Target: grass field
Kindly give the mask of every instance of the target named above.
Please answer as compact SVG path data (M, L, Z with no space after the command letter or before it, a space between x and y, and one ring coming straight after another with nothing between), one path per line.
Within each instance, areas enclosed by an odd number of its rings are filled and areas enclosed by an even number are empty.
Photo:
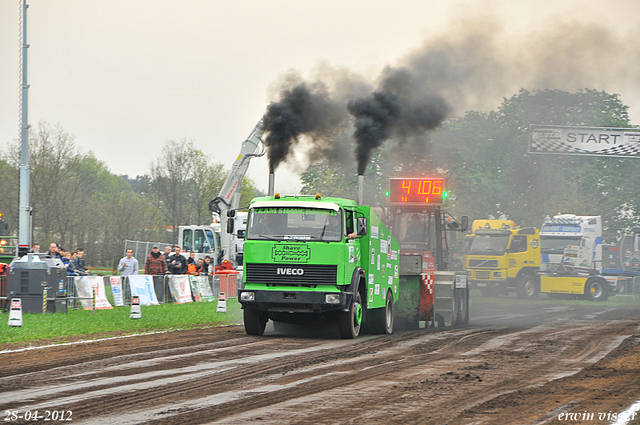
M128 334L215 326L242 323L242 312L236 299L227 299L227 313L216 313L217 302L205 303L205 302L181 304L164 304L152 306L141 306L141 319L130 319L130 306L115 307L111 310L96 310L95 316L91 310L78 310L70 309L67 314L60 313L50 314L23 314L23 327L8 326L8 313L0 314L0 320L5 321L0 326L0 345L5 344L31 342L42 340L54 340L58 343L85 335L94 338L118 334Z

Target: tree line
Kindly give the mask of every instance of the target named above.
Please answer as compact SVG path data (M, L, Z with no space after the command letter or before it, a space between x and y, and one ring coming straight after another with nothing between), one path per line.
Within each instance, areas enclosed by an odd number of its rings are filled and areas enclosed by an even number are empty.
M393 176L430 177L445 176L451 196L446 209L458 216L467 215L471 220L485 218L508 218L523 226L540 227L545 217L561 213L603 216L604 234L607 241L615 241L616 236L640 225L640 187L636 180L640 173L640 159L578 156L551 154L538 155L528 153L529 127L533 124L631 128L627 108L617 95L595 90L583 90L572 93L558 90L530 91L524 89L504 101L496 110L488 112L469 111L465 116L447 122L438 129L410 142L390 140L375 153L365 173L366 203L384 205L388 179ZM325 158L306 169L301 178L304 194L318 193L355 198L356 183L355 160L338 162Z
M640 224L640 188L635 180L640 173L640 159L629 158L580 157L554 154L536 155L528 154L529 126L533 124L630 128L628 109L616 95L594 90L583 90L573 93L558 90L530 91L523 89L491 112L470 111L464 116L449 121L436 130L408 141L390 140L374 152L365 173L365 202L371 205L385 205L388 178L395 176L446 176L450 196L446 209L456 216L467 215L470 219L491 218L508 218L523 226L540 227L545 216L560 213L603 216L605 238L609 241ZM58 242L66 249L85 247L88 264L110 267L121 256L125 239L174 243L177 236L172 230L183 224L203 224L211 221L207 203L218 194L227 174L223 164L213 162L189 140L167 141L146 175L132 177L114 174L90 152L84 153L77 148L74 137L58 125L42 122L30 132L31 202L33 209L34 240L44 248L51 242ZM338 159L325 157L308 166L301 175L302 193L356 198L356 179L355 158L343 155ZM18 220L20 146L17 140L0 157L0 209L14 234L17 230ZM252 197L260 196L252 180L243 180L241 205L247 205ZM351 124L335 134L336 139L350 136L354 129Z
M112 174L104 162L96 158L92 152L82 152L77 146L74 137L61 126L41 121L36 127L31 129L29 138L30 172L30 203L33 210L33 243L39 243L44 251L51 242L59 243L66 251L80 247L85 248L87 265L112 267L122 255L125 239L173 243L177 242L177 225L206 224L211 223L211 215L208 210L208 202L218 195L228 173L223 164L214 162L189 140L166 141L158 157L154 159L147 174L134 177ZM18 226L20 142L16 140L7 150L0 153L0 211L9 225L9 234L16 234ZM245 177L241 190L241 205L247 205L252 197L260 195L251 179Z

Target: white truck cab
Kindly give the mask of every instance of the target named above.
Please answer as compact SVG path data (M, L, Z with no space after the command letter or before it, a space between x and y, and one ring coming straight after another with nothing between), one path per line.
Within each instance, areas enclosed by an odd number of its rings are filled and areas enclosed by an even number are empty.
M579 216L572 214L560 214L551 218L547 217L540 230L541 250L541 258L540 267L541 271L558 271L562 270L587 271L595 271L600 273L602 268L602 221L601 216Z

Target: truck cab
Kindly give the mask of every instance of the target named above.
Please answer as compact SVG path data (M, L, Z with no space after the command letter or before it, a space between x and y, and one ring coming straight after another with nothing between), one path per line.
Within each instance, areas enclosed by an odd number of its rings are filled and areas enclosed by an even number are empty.
M542 226L540 233L541 247L541 263L540 268L542 272L562 271L589 272L601 272L602 266L602 221L600 216L579 216L572 214L563 214L546 219Z
M393 310L398 288L399 246L380 218L367 206L360 206L351 200L317 196L275 196L256 198L250 204L245 241L243 286L238 295L243 311L246 332L251 335L262 335L268 320L287 323L309 323L320 324L337 321L341 338L356 338L363 326L375 333L391 333L393 329Z
M195 252L195 260L209 256L212 258L212 263L219 265L222 257L220 246L220 231L216 229L213 225L197 226L199 225L189 225L185 226L179 226L178 243L187 255L191 251Z
M606 300L610 293L615 293L617 278L602 276L602 221L600 216L579 216L572 214L560 214L551 218L547 217L540 230L541 250L541 262L540 266L541 292L546 293L551 297L584 295L588 299L596 301Z
M505 225L497 229L487 228L479 228L475 230L473 239L468 254L465 259L465 267L469 274L470 283L476 285L484 296L495 295L512 291L520 298L529 298L536 297L539 292L539 281L537 273L540 262L540 238L538 229L530 227L522 228Z

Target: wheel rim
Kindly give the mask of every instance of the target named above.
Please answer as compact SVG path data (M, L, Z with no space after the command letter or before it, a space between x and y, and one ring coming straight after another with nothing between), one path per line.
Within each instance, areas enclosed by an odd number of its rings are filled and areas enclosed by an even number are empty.
M530 281L532 280L527 280L525 284L525 292L527 296L532 296L534 293L535 289L534 288L534 284Z
M362 315L363 315L362 311L362 307L360 303L355 301L354 306L354 323L356 326L360 326L362 322Z
M590 289L591 295L593 298L599 298L602 296L603 290L601 285L600 282L593 282L591 285Z

